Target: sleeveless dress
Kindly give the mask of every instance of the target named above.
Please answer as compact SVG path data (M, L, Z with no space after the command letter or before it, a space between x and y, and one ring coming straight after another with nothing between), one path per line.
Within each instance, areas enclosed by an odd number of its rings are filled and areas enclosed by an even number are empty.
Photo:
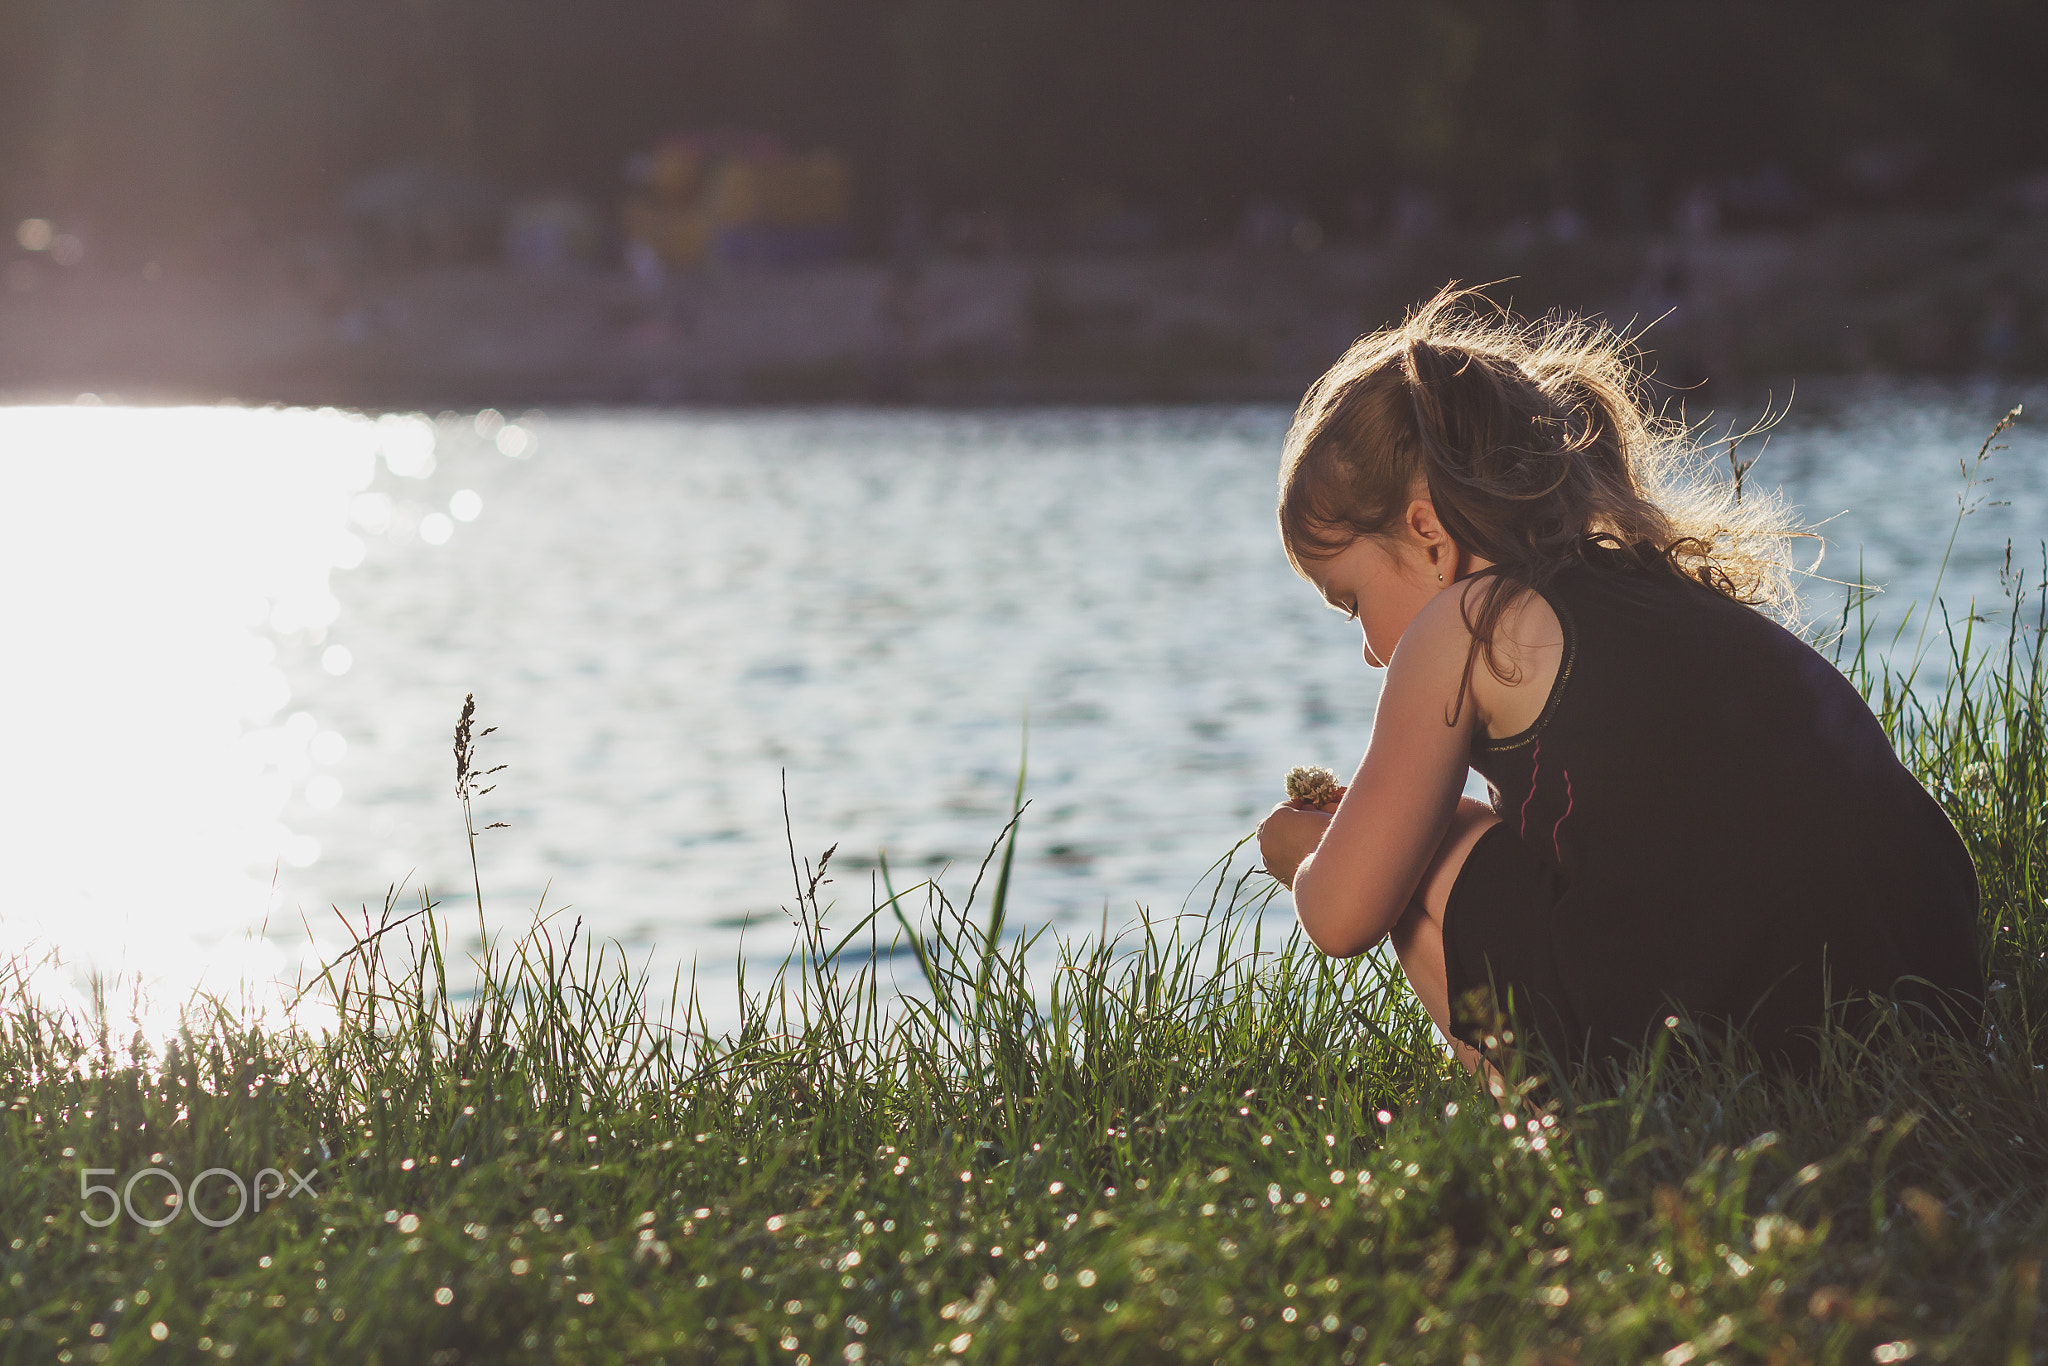
M1884 991L1967 1020L1984 996L1976 945L1978 886L1971 860L1947 816L1900 762L1860 694L1828 661L1777 623L1694 582L1641 568L1632 551L1592 543L1539 590L1563 626L1564 652L1540 718L1520 735L1476 741L1470 763L1487 780L1498 823L1474 845L1448 897L1443 936L1454 1032L1477 1046L1506 1012L1559 1058L1596 1064L1620 1056L1673 1013L1744 1028L1767 1061L1801 1061L1828 1002Z

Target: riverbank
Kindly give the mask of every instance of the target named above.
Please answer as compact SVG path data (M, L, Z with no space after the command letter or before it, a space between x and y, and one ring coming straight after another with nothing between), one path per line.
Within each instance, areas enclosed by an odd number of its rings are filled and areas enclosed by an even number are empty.
M2048 371L2048 224L1970 216L1894 215L1826 221L1804 232L1705 237L1599 237L1567 242L1526 234L1443 233L1400 244L1255 251L1241 248L827 264L788 270L726 268L650 281L607 270L528 271L473 265L382 275L276 255L236 273L165 268L11 266L0 299L0 396L68 399L83 391L132 397L428 409L561 403L1292 401L1346 344L1450 279L1501 282L1492 293L1528 314L1569 307L1648 331L1660 381L1677 389L1789 373Z
M305 995L307 1031L265 1026L227 1002L195 1001L174 1039L133 1038L115 1000L52 1007L26 964L5 976L0 1208L13 1240L0 1254L0 1359L15 1360L705 1361L1463 1361L2026 1361L2048 1344L2037 1310L2048 1224L2048 885L2048 689L2031 606L1931 691L1860 655L1846 661L1904 757L1957 823L1979 868L1993 1001L1985 1040L1929 1039L1891 1021L1827 1038L1813 1076L1766 1077L1678 1023L1619 1079L1490 1094L1447 1062L1393 967L1258 942L1256 914L1272 885L1242 859L1222 861L1185 918L1159 917L1115 942L1068 942L1049 981L1031 980L1023 942L1001 932L1011 860L998 851L981 896L919 884L839 907L808 864L789 903L805 944L773 982L753 984L740 1028L707 1038L690 1011L558 920L486 953L474 995L444 958L438 915L390 910Z

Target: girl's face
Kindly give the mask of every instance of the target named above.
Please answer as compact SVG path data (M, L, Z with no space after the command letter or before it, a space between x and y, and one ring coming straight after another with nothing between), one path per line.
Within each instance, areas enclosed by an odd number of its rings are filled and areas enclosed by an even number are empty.
M1309 577L1328 603L1361 623L1364 660L1372 667L1384 669L1400 639L1421 608L1453 577L1437 578L1444 568L1441 557L1433 557L1427 545L1412 537L1400 535L1401 527L1394 537L1362 537L1334 555L1312 566Z

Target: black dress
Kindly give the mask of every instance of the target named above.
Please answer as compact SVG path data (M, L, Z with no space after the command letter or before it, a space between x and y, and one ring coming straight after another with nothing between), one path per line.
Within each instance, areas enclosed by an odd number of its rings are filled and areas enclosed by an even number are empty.
M1948 818L1900 762L1860 694L1826 659L1768 617L1675 575L1642 569L1631 552L1591 544L1540 590L1562 624L1565 651L1541 717L1521 735L1475 743L1471 765L1487 779L1499 822L1476 842L1450 893L1443 932L1454 1032L1476 1045L1505 1008L1558 1057L1596 1062L1619 1056L1680 1007L1695 1019L1743 1026L1766 1058L1800 1059L1825 1006L1874 991L1967 1014L1984 992L1976 945L1978 890L1973 864Z

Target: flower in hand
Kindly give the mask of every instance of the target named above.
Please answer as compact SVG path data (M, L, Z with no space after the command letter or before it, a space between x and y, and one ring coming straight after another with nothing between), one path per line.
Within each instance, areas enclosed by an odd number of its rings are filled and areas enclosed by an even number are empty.
M1291 770L1285 781L1289 799L1274 808L1258 828L1261 856L1267 873L1290 888L1300 864L1317 848L1333 812L1347 790L1329 769L1304 765Z
M1286 776L1285 785L1287 796L1290 801L1321 809L1332 807L1341 799L1346 789L1340 784L1332 771L1324 767L1304 765L1291 769Z

